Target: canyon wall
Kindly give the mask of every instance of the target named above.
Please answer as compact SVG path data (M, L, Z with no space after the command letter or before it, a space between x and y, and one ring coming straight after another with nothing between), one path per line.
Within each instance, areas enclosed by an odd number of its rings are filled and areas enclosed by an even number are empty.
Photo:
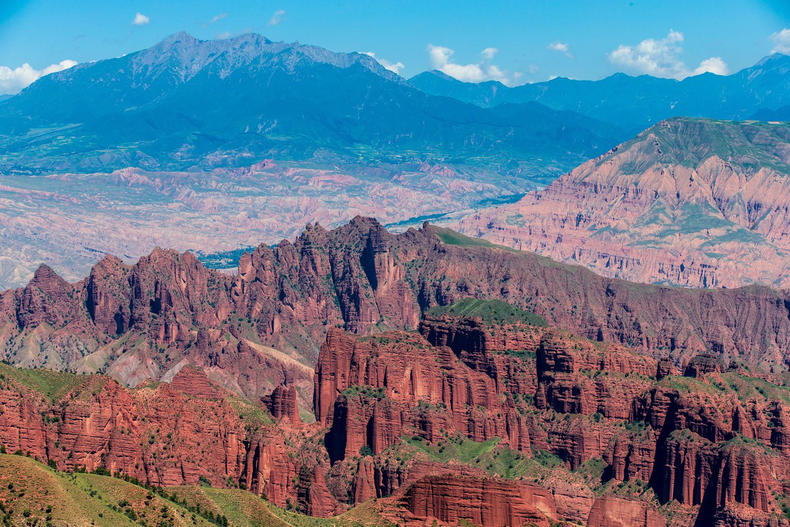
M657 124L601 156L584 163L541 190L530 192L517 202L481 210L462 219L457 226L462 232L521 250L533 251L558 261L582 265L602 275L640 282L665 283L691 287L737 287L757 283L790 288L790 215L787 208L790 156L786 147L790 129L786 123L732 122L674 117Z
M184 365L167 383L145 383L131 390L106 377L2 368L0 441L8 452L20 451L65 470L105 468L156 485L193 484L206 479L216 486L242 486L283 506L290 505L315 516L331 516L377 497L375 508L383 516L412 526L434 521L504 525L574 521L592 525L676 525L781 525L790 479L790 415L786 388L770 382L770 376L733 364L712 364L710 356L697 356L683 369L617 344L595 342L552 327L520 323L491 323L479 318L443 316L423 318L419 332L394 331L365 336L331 328L321 349L314 378L315 424L302 423L294 384L280 384L255 404L212 382L201 369Z
M544 478L534 481L547 490L562 519L580 519L592 525L609 525L619 517L622 525L664 525L665 518L656 511L655 504L675 504L698 521L735 525L745 517L764 518L767 526L778 520L787 495L790 464L787 447L788 413L786 390L736 366L705 372L690 367L684 377L676 367L615 344L598 343L554 329L515 324L499 327L472 320L426 319L420 325L422 337L411 333L388 333L362 338L337 330L330 331L319 358L314 387L316 417L329 428L325 441L333 468L352 465L360 455L371 454L382 475L404 436L439 445L461 438L478 443L495 440L500 447L528 460L543 451L557 457L571 474L585 473L595 463L603 467L597 478L565 488ZM485 515L487 509L449 498L456 486L468 485L457 477L491 477L475 471L406 486L404 501L413 515L455 522L457 513L473 523L484 517L493 524L507 524L511 519ZM593 499L594 494L617 488L631 489L624 495ZM392 491L391 485L369 490L365 496L385 496ZM399 483L411 480L415 477L401 469ZM709 362L709 356L690 360L691 365ZM520 492L512 483L503 483L511 494Z
M132 387L147 379L169 379L186 363L205 369L212 380L244 396L258 398L284 383L295 385L301 406L308 409L312 398L312 369L328 329L338 327L361 335L385 329L417 329L421 315L435 306L444 306L464 298L498 298L540 315L552 325L600 341L617 342L683 364L699 353L712 353L728 364L732 360L785 371L790 340L790 301L785 292L761 287L700 291L629 283L597 276L580 268L556 264L535 255L482 246L456 233L428 225L395 236L372 219L358 218L332 232L311 224L294 243L284 241L272 248L264 245L241 257L237 274L231 276L206 269L190 254L158 249L131 266L109 256L96 265L84 281L67 283L44 265L25 288L0 293L0 346L5 360L24 366L106 373Z

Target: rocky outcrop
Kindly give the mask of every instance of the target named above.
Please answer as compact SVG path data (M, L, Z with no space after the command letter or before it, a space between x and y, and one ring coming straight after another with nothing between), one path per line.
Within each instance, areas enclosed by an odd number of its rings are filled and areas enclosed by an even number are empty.
M684 118L675 118L656 124L629 141L563 175L545 189L528 193L518 202L482 210L460 221L460 231L521 250L533 251L556 260L583 265L606 276L651 283L669 283L693 287L738 287L757 282L787 288L790 284L790 216L787 211L789 158L785 148L787 132L786 125L747 122L741 123Z
M776 479L788 473L788 459L772 453L757 444L740 443L736 440L723 444L713 443L687 430L680 430L672 433L667 442L660 446L659 459L663 460L654 473L659 497L665 501L672 499L691 505L700 504L713 510L725 508L732 503L744 504L759 511L771 512L772 492L781 491L783 486Z
M213 399L222 397L222 392L210 382L203 371L188 365L181 367L169 382L171 388L184 394L192 397L204 399Z
M353 484L354 494L353 503L363 503L378 496L377 487L375 477L375 468L373 458L369 456L363 456L359 462Z
M55 273L48 265L42 264L38 268L28 285L16 293L16 318L20 328L34 327L44 324L59 326L69 321L75 316L74 310L75 306L69 297L72 290L72 286Z
M790 478L787 434L790 412L781 388L736 365L712 369L693 377L680 376L678 368L618 344L591 341L554 328L446 316L424 319L418 332L392 331L363 336L336 328L329 329L316 366L314 392L316 423L306 424L299 419L296 386L282 382L253 404L209 379L213 370L184 364L172 369L163 383L146 383L131 390L106 377L51 373L46 383L35 381L42 372L21 373L0 364L0 441L7 451L20 451L67 470L105 468L157 485L193 484L206 477L214 486L236 485L313 515L330 516L377 497L372 507L402 524L477 522L487 525L546 524L562 521L593 525L664 525L661 511L678 509L696 524L776 525ZM211 339L210 330L200 329L197 342ZM708 359L690 361L704 369Z
M464 518L481 518L476 505L445 506L454 486L434 488L430 477L442 475L439 467L429 468L426 475L403 465L393 474L384 462L402 447L402 437L419 437L428 444L442 445L455 436L478 442L501 437L499 444L527 458L542 450L558 457L567 471L584 471L590 463L604 466L599 483L638 489L636 494L598 496L568 472L536 480L551 496L555 513L563 519L596 525L666 525L655 504L641 497L646 488L662 503L677 503L705 523L723 517L742 506L768 516L777 514L790 469L790 460L785 453L787 409L781 399L772 399L770 384L737 368L727 370L707 357L696 357L689 365L700 374L684 378L674 364L637 354L622 345L595 342L553 329L517 324L499 325L446 317L422 321L421 336L397 331L363 338L340 330L330 330L317 364L314 393L317 418L329 427L325 442L334 470L358 470L353 486L339 494L368 499L414 488L411 521L455 522L458 509L466 511ZM485 517L485 521L508 522L514 518Z
M773 527L786 524L788 520L781 518L775 514L767 513L737 504L734 504L724 509L717 511L710 520L709 524L715 527Z
M446 524L455 525L467 522L477 525L500 527L523 525L550 526L552 521L558 519L551 493L537 486L513 482L457 477L459 476L431 476L412 484L404 494L401 502L409 513L405 520L421 525L429 524L434 519Z
M275 419L280 419L287 418L293 425L301 422L299 414L296 388L292 386L281 385L277 386L267 399L266 402L270 412Z
M634 355L617 346L597 346L591 342L548 331L543 337L537 351L538 386L536 396L536 403L539 408L550 408L561 413L571 413L587 415L598 414L609 418L628 419L632 417L631 402L651 385L650 377L658 371L654 359Z
M89 377L64 393L38 393L12 379L3 379L0 437L8 451L22 450L65 469L107 467L159 485L193 483L203 476L218 485L234 484L316 515L333 515L361 501L397 495L422 479L448 474L501 483L503 477L521 477L550 493L558 519L586 522L598 497L616 495L639 504L601 503L598 513L604 522L610 507L632 510L652 521L640 504L656 502L698 511L704 521L748 517L748 511L774 515L787 495L790 411L777 373L789 347L790 323L784 293L756 287L738 290L694 291L627 284L525 255L489 248L444 244L448 232L430 226L393 236L373 221L361 218L331 233L313 225L295 242L260 248L241 258L237 277L206 270L192 256L159 249L132 267L108 257L84 282L68 284L43 267L27 288L0 294L1 340L7 357L16 363L68 366L84 371L98 367L136 387L132 390L103 377ZM549 325L452 316L453 310L429 309L471 296L503 298L545 318ZM313 344L325 334L314 372L304 364ZM298 413L312 401L317 424L302 423ZM428 313L416 326L415 309ZM297 342L305 354L291 353Z
M297 494L293 481L299 470L290 457L298 446L287 447L280 429L254 417L244 417L263 411L245 403L232 403L227 392L210 384L201 371L187 367L182 369L171 382L130 390L111 380L97 376L72 376L61 374L61 382L73 383L74 388L53 401L4 375L0 392L0 442L8 453L18 451L66 470L104 468L114 473L119 472L153 485L164 486L195 484L203 478L220 487L231 485L242 486L283 506Z
M556 265L536 256L483 247L466 247L459 235L428 225L395 236L372 219L359 218L331 232L310 224L294 242L284 241L273 247L263 245L241 257L235 277L206 269L190 254L158 249L130 266L111 256L100 261L85 280L70 285L43 266L26 288L0 293L0 341L4 358L14 364L106 372L127 385L165 377L184 360L207 371L220 384L250 398L267 397L278 384L296 385L301 406L310 407L310 372L328 329L336 326L360 335L385 329L416 329L420 313L468 297L499 298L544 317L551 325L597 340L624 344L684 364L700 353L713 353L721 360L783 369L790 344L789 300L783 292L757 287L697 292L674 288L639 285L603 278L578 268ZM479 362L479 349L532 349L539 334L482 330L472 321L452 328L434 320L428 340L457 350L464 341L462 359L482 372L493 365ZM515 382L530 384L537 381L526 376Z
M605 496L595 500L587 522L588 527L664 527L666 523L665 519L656 510L645 503L640 501L624 499L612 496Z
M719 360L714 356L702 354L694 357L690 360L685 369L684 374L686 376L697 378L709 373L713 373L722 371L722 366Z
M333 328L329 333L316 369L314 395L317 420L331 426L326 440L331 459L340 460L357 453L365 446L378 453L397 441L406 431L418 434L431 441L451 431L456 431L478 442L500 436L515 449L528 451L530 442L525 419L511 403L503 403L498 396L496 385L488 374L472 369L448 347L438 347L430 354L431 346L422 336L409 333L389 333L361 339Z

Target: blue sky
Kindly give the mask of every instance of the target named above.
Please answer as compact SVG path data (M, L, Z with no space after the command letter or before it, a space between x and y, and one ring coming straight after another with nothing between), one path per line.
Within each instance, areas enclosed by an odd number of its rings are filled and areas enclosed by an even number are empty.
M171 33L183 30L203 39L231 36L251 31L266 35L273 40L300 41L339 51L373 52L377 58L406 77L436 67L460 79L473 81L496 79L512 84L545 80L553 76L595 80L619 71L679 78L702 71L733 72L776 50L790 52L790 0L539 0L470 2L437 0L317 1L257 0L224 1L80 0L0 0L0 93L10 92L39 75L79 62L117 56L149 46Z

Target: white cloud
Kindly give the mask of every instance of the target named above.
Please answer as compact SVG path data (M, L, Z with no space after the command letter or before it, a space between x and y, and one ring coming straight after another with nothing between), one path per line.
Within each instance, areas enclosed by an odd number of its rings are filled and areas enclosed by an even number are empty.
M684 39L682 33L670 29L667 37L658 40L652 39L647 39L634 46L621 45L609 54L610 61L636 71L664 77L684 77L687 69L678 57L682 50L680 44Z
M786 28L772 34L770 37L774 44L772 51L772 53L777 53L790 54L790 29Z
M665 38L659 39L646 39L634 46L621 45L607 55L611 62L634 72L669 78L681 79L693 74L708 72L723 74L727 72L727 64L719 57L712 57L702 60L700 64L696 69L692 70L680 59L683 49L681 44L684 40L684 34L671 29Z
M509 75L498 66L490 63L497 52L496 48L486 48L480 52L482 59L479 63L465 64L459 64L451 61L455 51L446 47L429 44L427 48L432 67L456 79L467 82L478 82L492 80L496 80L508 85L513 84L514 80L521 75Z
M275 11L270 19L268 23L270 26L274 26L279 24L283 19L286 13L286 11L282 9L278 9L280 10Z
M227 17L229 15L226 13L221 13L212 17L209 23L213 24Z
M729 73L727 64L719 57L710 57L710 58L703 60L700 64L694 71L694 75L697 75L708 72L720 75L726 75Z
M401 71L405 68L405 65L399 61L394 63L389 61L385 59L376 57L375 53L369 51L362 53L373 58L386 69L400 75Z
M232 34L233 33L227 32L222 32L215 35L215 39L220 40L231 38Z
M564 54L568 57L572 57L569 48L569 44L564 42L556 41L549 44L547 48L551 50L560 52Z
M133 25L140 26L148 24L150 21L149 17L139 12L137 12L132 22Z
M0 94L15 94L23 89L41 77L45 75L67 69L77 64L77 62L72 60L64 60L59 63L50 65L40 70L35 69L27 63L14 69L4 66L0 66Z
M498 49L493 47L489 47L484 49L481 51L481 56L482 56L484 60L488 60L488 61L492 60L497 53Z

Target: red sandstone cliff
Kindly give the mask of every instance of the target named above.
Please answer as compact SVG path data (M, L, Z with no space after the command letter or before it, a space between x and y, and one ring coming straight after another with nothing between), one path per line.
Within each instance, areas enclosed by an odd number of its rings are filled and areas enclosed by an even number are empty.
M543 190L530 192L516 203L485 209L460 221L460 231L521 250L533 251L559 261L583 265L603 275L641 282L668 283L694 287L737 287L752 283L770 284L785 288L790 287L790 216L787 209L789 158L787 151L786 127L780 124L740 123L680 118L663 121L627 142L563 175Z
M602 278L579 268L555 265L529 253L520 254L492 248L464 246L444 230L429 226L394 236L372 219L359 218L331 232L310 224L295 242L284 241L273 248L263 245L241 258L236 277L205 269L192 255L158 249L132 266L110 256L98 263L85 280L70 285L43 266L27 287L0 293L0 344L5 358L14 364L106 372L130 386L147 379L169 378L184 360L207 371L213 381L250 398L266 397L282 382L296 386L300 405L309 408L312 366L328 328L337 326L362 335L378 329L415 329L420 315L432 306L445 305L466 297L499 298L539 314L552 325L597 340L622 343L684 363L698 353L712 352L727 364L733 359L783 369L790 342L789 301L783 292L758 287L700 292L634 284Z
M331 233L312 226L295 242L260 248L242 259L236 278L206 270L190 255L158 250L132 267L107 257L84 282L69 285L44 266L26 288L0 294L1 337L7 357L16 363L103 370L139 388L129 389L100 377L89 378L98 384L52 400L11 382L4 384L0 436L9 451L22 450L64 468L105 466L157 484L193 482L203 475L218 485L237 484L315 515L332 515L366 499L400 495L424 479L448 474L504 485L490 458L473 466L454 459L440 463L412 443L438 449L454 441L489 442L500 453L522 462L549 454L560 459L553 471L521 474L550 494L557 517L577 521L632 513L650 524L655 503L683 508L684 514L722 525L775 520L789 491L790 415L783 389L768 382L779 376L748 369L749 363L778 366L784 359L790 325L783 293L762 288L716 291L693 291L637 285L601 278L579 269L549 264L533 256L442 243L445 232L429 227L393 236L371 220L359 219ZM483 320L427 317L417 324L418 311L471 296L504 298L545 317L550 327L492 324ZM286 352L297 342L307 350L326 333L313 376L302 357ZM627 504L595 497L621 483ZM299 408L309 408L312 397L318 424L300 425ZM253 412L239 412L240 394L255 402ZM593 480L582 480L592 463L604 468ZM474 505L464 505L470 518L489 514ZM426 483L421 488L452 495L449 489ZM248 420L262 414L267 419L250 428ZM372 332L389 327L420 330ZM143 381L151 378L168 381L158 386ZM595 341L570 335L568 328Z
M241 485L281 505L292 503L311 515L329 516L373 498L385 498L390 516L408 524L476 522L486 525L547 524L561 520L597 525L664 525L656 504L680 509L671 525L688 525L677 518L718 525L782 525L779 516L790 476L787 405L779 387L731 367L707 368L708 357L690 361L689 376L679 376L679 370L619 345L592 342L555 329L518 324L496 325L478 319L425 318L418 333L390 332L364 337L333 328L322 347L315 374L315 425L301 424L293 385L279 385L256 407L210 381L200 369L185 365L166 383L129 389L101 376L77 376L70 391L47 396L20 382L10 367L0 381L0 441L8 451L20 450L65 469L106 467L158 485L194 484L202 476L218 486ZM469 439L519 463L535 463L516 480L500 476L490 457L482 464L452 458L442 463L424 453ZM546 453L557 457L559 465L540 468Z
M549 491L533 485L510 482L451 476L431 476L420 480L411 486L404 494L402 502L408 513L405 517L407 524L413 522L418 525L424 525L429 521L435 519L448 524L457 525L464 521L477 525L500 527L531 525L542 527L548 527L558 519L553 499Z
M171 382L129 390L108 379L96 376L76 376L76 387L53 402L6 375L0 382L0 442L8 452L20 451L43 461L53 462L61 470L106 468L112 472L120 472L151 484L165 486L197 483L202 477L217 486L240 485L283 506L297 492L292 481L299 468L289 456L295 447L286 447L282 429L257 418L243 417L257 412L250 403L234 403L229 393L210 384L203 373L188 367L182 369Z
M779 522L777 515L790 470L786 441L787 406L759 391L743 392L753 380L738 371L701 367L710 360L704 356L690 361L689 377L679 376L677 369L618 345L596 343L551 329L514 325L499 327L473 320L426 319L421 325L422 338L410 333L390 333L362 338L337 330L330 331L317 364L314 395L317 418L330 428L325 441L334 468L346 467L366 449L377 459L386 459L389 448L400 443L400 437L421 436L427 441L441 443L447 435L458 434L478 442L501 436L503 444L527 457L540 450L557 455L574 471L597 459L605 462L603 480L646 486L661 503L676 503L704 522L743 517L747 509ZM432 469L437 478L420 479L405 466L395 486L371 484L369 461L360 466L355 497L384 496L400 488L412 522L482 520L504 525L515 520L505 512L490 516L485 504L457 499L454 488L465 483L439 478L441 467ZM664 519L651 502L633 498L585 499L585 486L568 487L545 480L553 506L566 519L582 520L592 525L664 525Z

